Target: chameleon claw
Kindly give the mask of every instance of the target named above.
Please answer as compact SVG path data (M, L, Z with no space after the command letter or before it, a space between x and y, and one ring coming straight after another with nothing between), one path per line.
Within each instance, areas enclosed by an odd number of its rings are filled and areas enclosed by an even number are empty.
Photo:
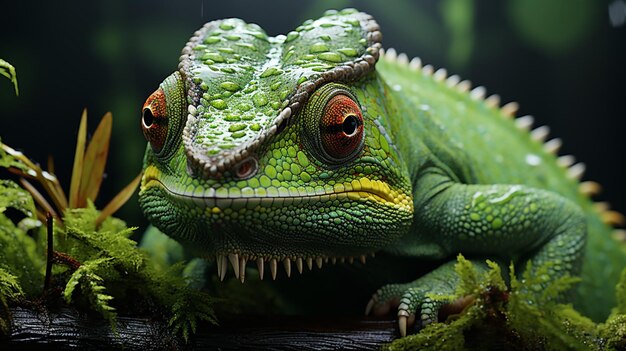
M369 301L365 309L365 316L368 316L371 312L376 302L376 296L373 296Z
M398 324L399 330L401 337L405 337L406 336L407 326L409 315L409 313L405 310L399 310L398 313Z

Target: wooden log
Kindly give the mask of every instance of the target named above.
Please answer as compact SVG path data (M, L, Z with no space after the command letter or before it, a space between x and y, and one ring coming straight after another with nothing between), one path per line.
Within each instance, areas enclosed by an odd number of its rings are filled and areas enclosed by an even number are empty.
M145 350L167 349L172 350L197 349L244 350L379 350L383 344L390 342L398 336L395 320L362 319L342 317L260 316L240 316L220 320L220 327L204 323L199 324L196 334L186 343L179 337L171 337L166 321L155 319L126 316L119 316L116 330L112 331L109 324L98 315L78 313L75 309L65 307L54 310L37 311L21 307L12 308L12 330L8 338L0 341L0 350L29 349L73 349L100 350L104 349Z

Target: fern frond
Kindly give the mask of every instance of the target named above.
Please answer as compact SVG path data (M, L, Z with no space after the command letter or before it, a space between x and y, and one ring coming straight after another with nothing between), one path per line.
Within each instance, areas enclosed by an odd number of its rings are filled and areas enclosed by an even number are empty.
M72 274L67 283L63 293L65 299L68 304L73 301L73 297L76 287L80 287L81 291L88 299L93 309L101 313L103 317L111 323L112 327L115 327L116 314L115 309L108 304L113 297L104 293L105 289L102 278L100 277L99 272L109 270L110 266L111 258L101 258L85 262Z

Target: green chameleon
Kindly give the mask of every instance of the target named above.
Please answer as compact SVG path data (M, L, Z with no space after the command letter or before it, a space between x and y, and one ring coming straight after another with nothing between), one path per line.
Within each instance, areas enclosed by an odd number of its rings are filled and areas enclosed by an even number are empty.
M352 9L329 11L318 20L310 20L285 35L270 37L258 26L235 19L212 21L197 31L183 49L177 71L168 77L144 104L141 125L148 141L139 200L144 213L158 229L205 257L216 260L219 278L223 280L230 266L243 283L248 265L256 263L261 280L267 267L276 280L278 265L283 265L288 277L294 264L298 271L338 261L357 262L347 274L367 278L366 295L374 293L365 310L369 314L397 313L401 334L435 321L444 302L431 298L431 293L452 294L458 279L453 266L460 252L481 269L486 269L485 259L521 265L530 260L534 270L550 261L550 276L578 275L584 278L575 295L576 308L597 320L605 318L614 302L613 289L626 260L621 244L612 238L611 222L619 221L620 214L596 207L588 196L599 188L595 182L578 183L584 169L569 156L557 157L559 138L544 143L548 130L544 126L527 133L533 121L529 115L515 119L516 103L500 106L496 95L486 98L484 87L470 89L470 83L395 53L392 48L383 53L380 28L371 16ZM323 274L317 275L318 290L330 290ZM349 284L335 290L357 290ZM364 265L366 258L376 253L376 258Z

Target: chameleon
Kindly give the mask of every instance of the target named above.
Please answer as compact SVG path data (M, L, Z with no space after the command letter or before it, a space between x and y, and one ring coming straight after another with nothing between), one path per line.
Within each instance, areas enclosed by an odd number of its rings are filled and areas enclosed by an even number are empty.
M307 21L285 35L268 36L261 27L235 18L211 21L195 32L183 49L177 69L144 101L140 123L147 142L139 198L140 207L153 225L200 256L215 261L219 278L223 281L230 269L242 283L255 265L261 280L268 271L275 280L282 265L286 274L340 262L355 262L349 274L367 277L369 302L361 301L368 315L396 314L401 335L437 321L440 309L449 302L431 298L433 293L452 295L459 279L454 270L455 256L464 254L479 269L486 270L486 258L505 265L511 262L534 271L547 264L549 277L581 276L582 280L569 297L579 310L598 321L606 317L615 301L612 290L626 264L624 245L615 239L613 225L622 219L619 213L595 206L590 196L598 191L598 183L580 180L585 167L571 156L558 156L561 139L546 141L548 127L532 129L532 116L516 117L517 103L501 105L497 95L486 97L485 90L446 72L381 46L381 29L372 16L354 9L328 10L321 18ZM320 273L315 284L330 284Z

